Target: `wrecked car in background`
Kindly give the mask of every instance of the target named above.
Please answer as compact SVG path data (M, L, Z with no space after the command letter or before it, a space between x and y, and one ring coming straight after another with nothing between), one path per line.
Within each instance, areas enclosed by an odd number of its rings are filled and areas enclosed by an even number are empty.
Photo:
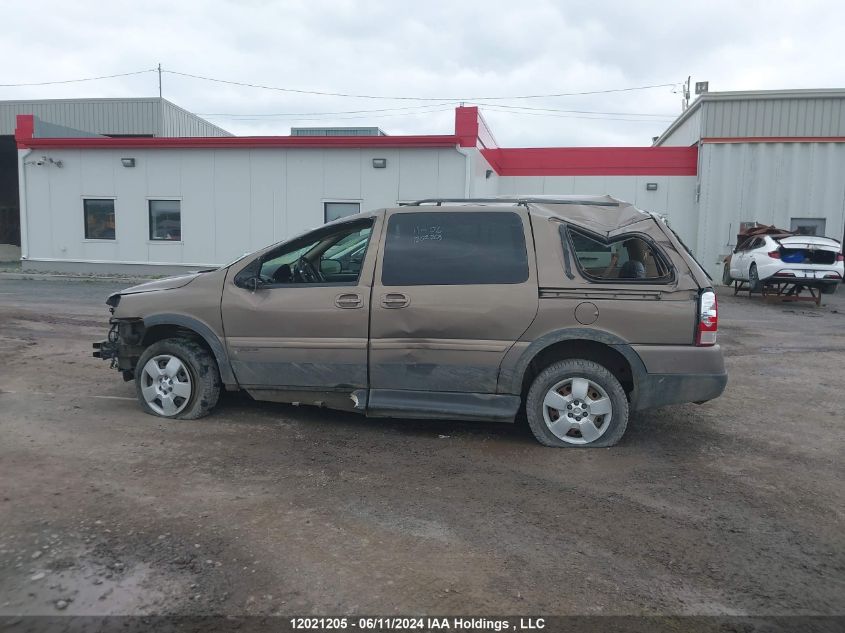
M819 288L824 295L835 293L845 273L841 243L837 239L799 234L772 226L756 226L737 236L737 246L732 254L724 260L723 283L728 286L735 281L747 281L750 291L757 292L767 283L790 282L804 286Z
M470 200L431 200L351 216L255 253L219 269L143 284L109 296L112 330L95 352L136 383L138 400L146 412L166 418L196 419L207 414L216 404L221 388L246 390L254 399L317 405L380 417L435 418L512 422L523 407L536 439L547 446L612 446L624 435L630 411L676 403L706 401L721 395L727 379L717 338L717 303L710 279L662 219L607 196Z

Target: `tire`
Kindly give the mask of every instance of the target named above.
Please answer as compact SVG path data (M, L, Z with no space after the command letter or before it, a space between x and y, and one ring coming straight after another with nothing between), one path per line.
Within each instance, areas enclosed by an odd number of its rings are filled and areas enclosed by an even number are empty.
M835 294L839 286L839 282L835 282L837 283L832 283L821 286L821 293L826 295L830 295Z
M135 371L136 393L143 410L148 414L171 419L196 419L206 416L217 403L221 389L218 367L211 353L194 341L183 338L172 338L159 341L149 346L139 358Z
M592 361L580 359L568 359L553 364L542 371L533 381L526 400L526 410L529 426L536 439L543 445L553 447L608 447L618 443L627 428L629 409L626 395L620 383L604 366ZM556 400L552 391L560 398L561 409L555 409L546 405L546 398ZM590 405L595 407L598 402L603 402L599 408L609 413L596 415L588 412ZM578 392L584 389L582 380L587 383L586 398L581 399ZM600 434L593 439L588 438L597 430ZM564 404L573 406L572 410L563 409ZM587 409L581 408L581 404L587 402Z
M734 281L730 273L730 267L729 263L725 263L723 268L722 281L723 285L730 286Z
M749 292L759 292L762 286L758 273L757 269L756 264L752 263L749 269Z

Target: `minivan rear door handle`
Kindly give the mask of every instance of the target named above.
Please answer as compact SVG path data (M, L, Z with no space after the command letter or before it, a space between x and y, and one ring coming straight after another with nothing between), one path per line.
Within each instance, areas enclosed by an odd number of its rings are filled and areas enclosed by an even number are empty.
M339 308L348 309L355 309L363 307L363 302L359 294L351 293L347 294L342 294L337 296L335 300L335 306Z
M381 296L381 306L388 309L392 309L403 308L409 305L410 301L409 297L402 293L389 293Z

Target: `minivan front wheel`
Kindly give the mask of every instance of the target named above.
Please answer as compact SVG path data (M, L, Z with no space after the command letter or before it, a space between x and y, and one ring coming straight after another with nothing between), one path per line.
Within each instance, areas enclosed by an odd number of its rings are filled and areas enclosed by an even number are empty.
M172 338L159 341L149 346L139 358L135 372L137 397L145 412L159 417L185 419L196 419L207 415L216 404L220 393L219 372L214 358L206 349L190 339Z
M545 446L562 447L607 447L616 444L625 432L628 419L628 402L621 384L605 367L595 362L581 359L570 359L555 363L542 371L534 380L529 390L526 402L526 411L529 425L536 439Z

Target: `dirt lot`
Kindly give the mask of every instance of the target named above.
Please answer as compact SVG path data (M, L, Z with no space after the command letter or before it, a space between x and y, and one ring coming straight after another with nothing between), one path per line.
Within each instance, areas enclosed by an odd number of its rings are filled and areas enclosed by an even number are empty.
M140 413L132 386L91 355L90 343L103 337L108 316L102 299L117 285L98 282L0 281L0 614L273 614L339 613L612 614L845 614L845 471L842 458L845 435L845 288L820 308L764 305L757 299L721 297L721 337L731 377L726 394L713 403L670 407L635 416L622 443L613 449L557 450L540 447L523 427L509 425L371 420L353 415L226 397L216 415L199 421L171 423Z

